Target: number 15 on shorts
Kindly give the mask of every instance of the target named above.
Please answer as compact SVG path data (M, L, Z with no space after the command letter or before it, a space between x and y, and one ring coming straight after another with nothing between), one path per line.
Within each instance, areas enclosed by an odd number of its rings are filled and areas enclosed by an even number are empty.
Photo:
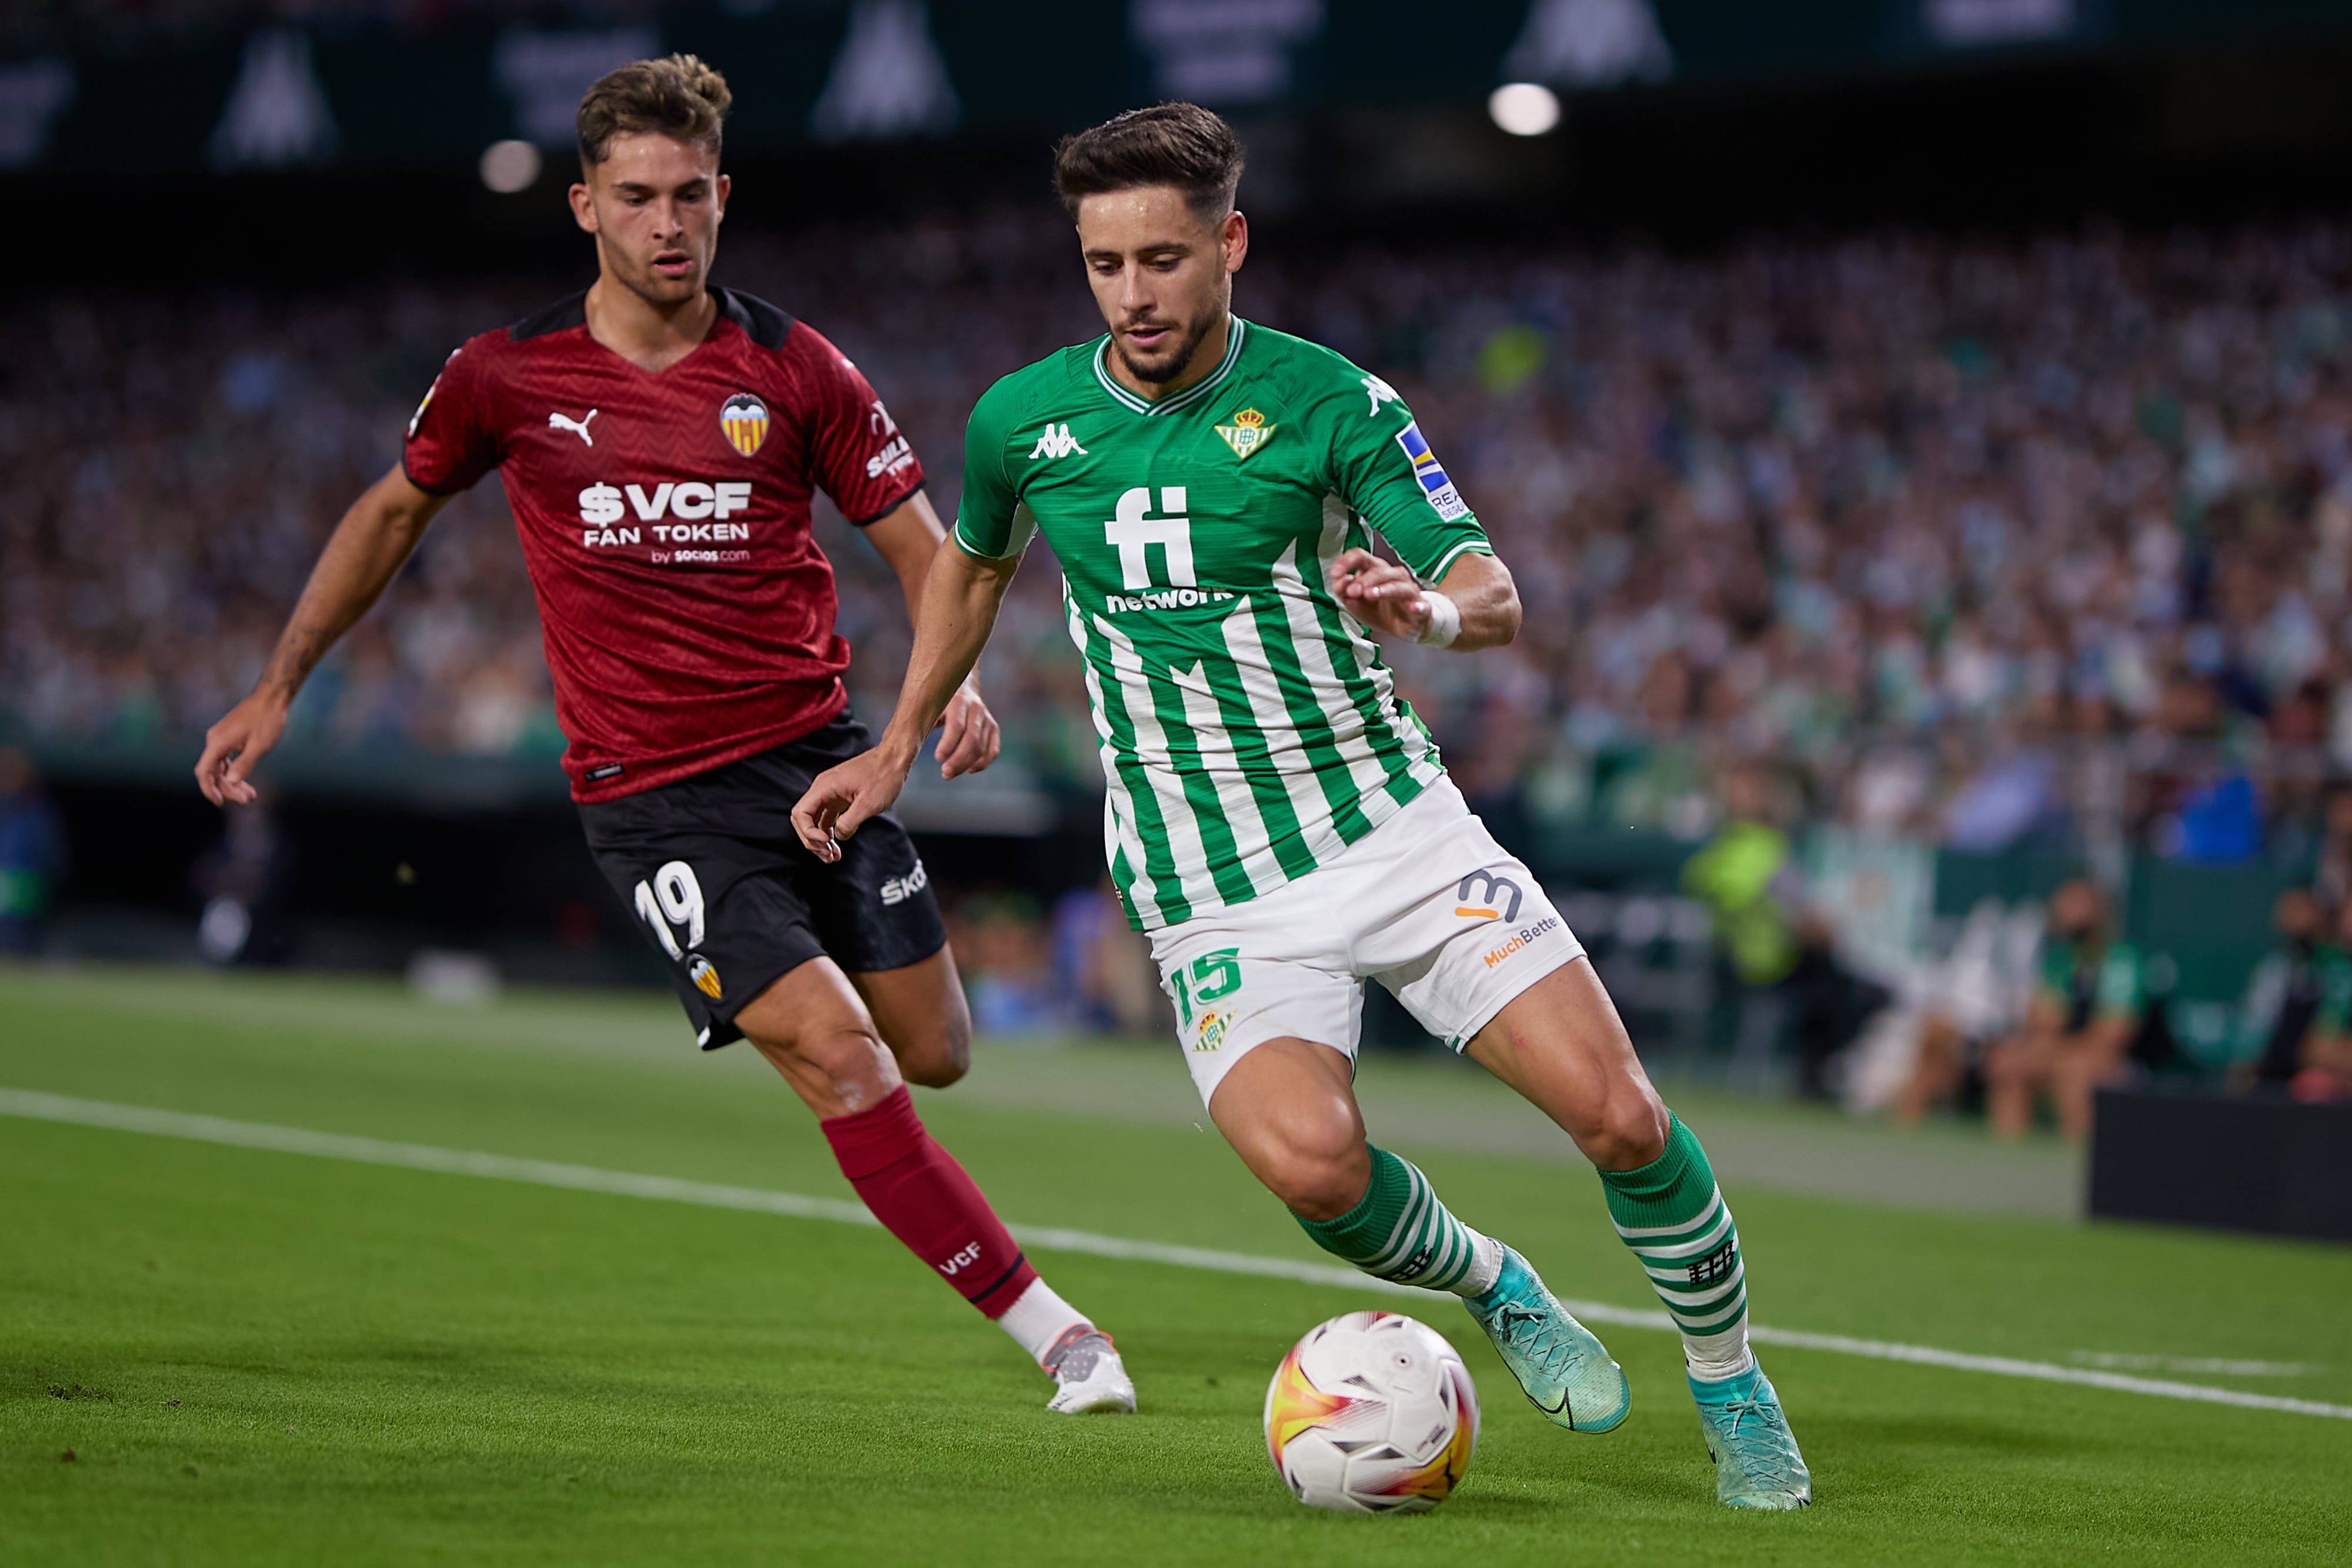
M1170 985L1179 1008L1182 1028L1190 1031L1198 1026L1203 1037L1194 1048L1213 1050L1223 1032L1222 1021L1208 1005L1233 994L1243 984L1238 948L1223 948L1202 954L1187 966L1180 962L1169 969Z

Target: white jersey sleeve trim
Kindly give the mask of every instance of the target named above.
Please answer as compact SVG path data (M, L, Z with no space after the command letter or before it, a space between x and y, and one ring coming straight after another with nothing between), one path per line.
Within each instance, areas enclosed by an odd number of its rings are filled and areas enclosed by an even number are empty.
M1465 553L1481 553L1494 558L1495 552L1490 541L1481 538L1460 541L1451 548L1427 573L1420 577L1424 585L1433 585L1442 580L1454 563Z
M1036 535L1036 521L1026 502L1016 505L1007 539L1008 548L1001 553L983 550L964 531L963 521L960 516L950 534L961 550L976 559L986 560L1002 560L1013 559L1022 557Z

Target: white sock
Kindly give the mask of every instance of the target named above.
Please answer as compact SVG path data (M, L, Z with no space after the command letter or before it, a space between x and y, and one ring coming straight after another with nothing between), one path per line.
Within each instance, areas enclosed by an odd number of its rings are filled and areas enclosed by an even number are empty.
M1482 1296L1493 1289L1498 1279L1504 1258L1504 1248L1499 1241L1473 1230L1473 1260L1462 1279L1453 1289L1454 1293L1465 1296Z
M1041 1277L1034 1281L1006 1312L994 1321L1034 1359L1043 1365L1043 1358L1067 1332L1074 1327L1092 1327L1090 1321L1062 1299Z
M1748 1343L1744 1316L1730 1329L1709 1335L1683 1334L1688 1376L1699 1382L1717 1382L1742 1375L1755 1369L1757 1362Z

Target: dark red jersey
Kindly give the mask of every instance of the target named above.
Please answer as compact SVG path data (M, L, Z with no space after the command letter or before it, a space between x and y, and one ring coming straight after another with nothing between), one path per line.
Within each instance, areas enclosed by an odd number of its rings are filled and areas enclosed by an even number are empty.
M814 730L844 709L849 646L835 632L835 580L812 533L811 497L819 488L860 526L892 511L923 483L922 468L864 376L821 335L760 299L714 288L720 313L708 338L677 364L650 374L593 340L582 294L463 345L446 363L410 423L403 465L413 484L433 494L456 493L499 468L537 597L574 799L590 802L626 795L749 756Z

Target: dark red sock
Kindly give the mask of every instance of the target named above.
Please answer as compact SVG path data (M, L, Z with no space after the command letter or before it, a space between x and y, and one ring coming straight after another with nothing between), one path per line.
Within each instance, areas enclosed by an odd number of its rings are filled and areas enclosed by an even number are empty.
M1036 1275L969 1174L927 1131L912 1105L910 1092L902 1085L882 1102L864 1111L819 1122L846 1177L881 1224L992 1321L1009 1309Z

